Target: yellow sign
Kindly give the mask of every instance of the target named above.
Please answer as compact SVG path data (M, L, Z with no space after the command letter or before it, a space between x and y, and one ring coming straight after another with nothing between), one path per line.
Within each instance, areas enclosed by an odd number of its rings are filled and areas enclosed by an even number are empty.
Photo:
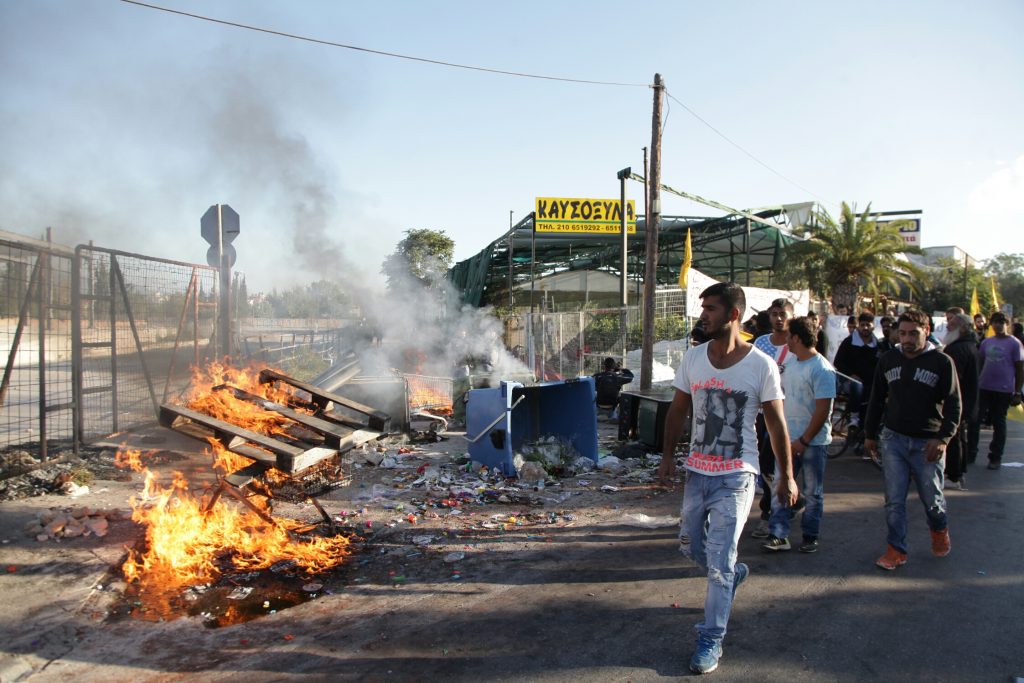
M621 234L622 209L620 199L561 198L538 197L535 202L534 223L536 232L603 234ZM636 223L635 202L627 199L626 205L627 233L636 234Z

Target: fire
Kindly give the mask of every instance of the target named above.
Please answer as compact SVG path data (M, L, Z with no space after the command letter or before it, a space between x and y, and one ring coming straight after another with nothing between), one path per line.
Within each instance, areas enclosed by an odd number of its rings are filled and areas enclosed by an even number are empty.
M287 404L293 394L286 390L277 388L271 384L259 383L259 369L254 367L239 369L213 361L207 366L193 369L191 387L186 399L187 407L210 416L268 436L285 435L290 420L273 411L269 411L256 404L236 397L231 391L220 387L227 385L279 404Z
M435 382L429 379L412 376L405 376L408 383L409 403L412 409L425 408L435 413L451 413L453 407L450 392L437 387Z
M281 520L276 524L271 524L249 510L220 500L209 510L204 510L204 500L190 492L189 484L180 472L174 472L170 486L161 485L152 471L142 465L142 457L139 451L122 451L117 455L117 462L147 474L144 496L131 498L132 520L146 527L144 550L131 550L122 568L128 582L138 581L164 589L213 582L225 571L250 571L267 568L283 560L291 560L299 571L314 574L338 565L349 553L349 539L341 536L294 539L288 533L304 526L291 520Z

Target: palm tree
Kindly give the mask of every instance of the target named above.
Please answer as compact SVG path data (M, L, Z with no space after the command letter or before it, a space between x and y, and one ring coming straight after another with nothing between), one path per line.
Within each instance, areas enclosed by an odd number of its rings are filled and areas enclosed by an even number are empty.
M784 257L790 268L802 270L812 289L832 297L833 305L846 305L849 311L856 312L862 290L868 289L876 296L883 291L897 291L902 284L915 290L915 280L920 281L918 270L900 255L921 252L918 248L906 245L899 231L901 226L911 221L896 221L878 226L877 215L870 215L870 203L864 213L858 215L855 207L843 202L838 222L823 208L816 208L810 226L805 226L803 235L795 233L804 240L792 243L786 250Z

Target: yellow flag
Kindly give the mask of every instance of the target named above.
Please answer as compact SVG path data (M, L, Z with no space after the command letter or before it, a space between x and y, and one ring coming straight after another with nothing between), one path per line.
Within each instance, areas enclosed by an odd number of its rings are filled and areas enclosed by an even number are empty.
M999 310L999 304L994 277L990 277L991 294L993 302L992 307L992 311L994 312ZM996 336L993 328L990 323L985 334L986 338Z
M972 318L977 315L981 312L978 296L977 289L978 288L974 287L971 298L970 307L970 314Z
M684 289L687 288L688 282L688 273L692 263L692 253L691 232L689 228L688 229L683 260L681 266L679 278L679 286Z

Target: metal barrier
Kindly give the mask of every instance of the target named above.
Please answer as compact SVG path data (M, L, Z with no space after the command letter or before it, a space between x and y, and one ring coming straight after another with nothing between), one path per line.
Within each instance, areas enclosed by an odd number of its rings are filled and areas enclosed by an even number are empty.
M512 353L533 369L537 378L553 380L593 374L602 370L603 359L611 356L626 366L627 355L638 354L642 344L642 310L638 305L625 308L625 335L623 335L622 308L588 309L572 312L551 313L547 312L523 313L505 320L505 342ZM685 338L691 326L686 314L685 294L679 287L663 287L656 290L654 343ZM669 364L677 358L666 355L658 361ZM637 361L632 369L640 367Z
M5 360L0 388L0 447L38 441L40 459L48 458L48 440L71 438L73 430L72 396L71 285L72 253L69 249L51 243L8 234L0 238L0 342Z
M72 264L71 338L73 349L73 400L77 409L75 417L75 443L157 420L159 405L187 388L190 377L189 366L197 366L215 356L218 307L218 272L217 268L85 245L76 247Z

